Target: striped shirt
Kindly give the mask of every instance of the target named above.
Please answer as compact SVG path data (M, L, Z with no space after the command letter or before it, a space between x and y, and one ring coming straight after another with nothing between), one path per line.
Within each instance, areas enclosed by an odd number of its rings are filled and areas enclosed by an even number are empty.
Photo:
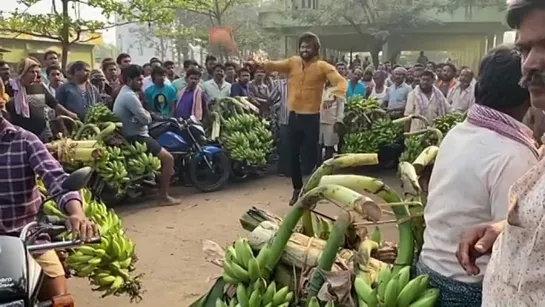
M288 101L288 84L287 79L280 79L274 81L274 86L273 90L270 95L272 103L274 104L281 103L278 111L279 121L279 125L288 125L289 113L287 105Z
M0 119L0 176L0 234L12 234L18 232L27 224L35 220L41 204L41 197L36 184L36 176L40 177L44 182L51 196L62 191L61 185L67 176L59 162L52 157L43 144L33 133L13 125L4 119ZM82 201L78 192L68 192L54 199L63 210L68 202L72 200Z

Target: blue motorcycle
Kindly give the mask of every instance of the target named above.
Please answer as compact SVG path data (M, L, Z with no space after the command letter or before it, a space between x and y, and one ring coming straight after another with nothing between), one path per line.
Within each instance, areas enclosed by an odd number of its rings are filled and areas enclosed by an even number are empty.
M149 132L150 136L157 140L162 147L173 155L175 162L176 178L192 185L203 192L210 192L222 189L229 179L231 170L230 160L222 148L215 145L211 145L206 137L204 129L199 120L192 116L188 120L171 118L164 121L153 122L149 127Z

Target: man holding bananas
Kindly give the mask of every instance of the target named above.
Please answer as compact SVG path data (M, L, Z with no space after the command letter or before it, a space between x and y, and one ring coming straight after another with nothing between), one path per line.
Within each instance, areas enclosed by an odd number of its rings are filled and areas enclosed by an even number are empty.
M290 138L289 144L290 148L291 177L294 191L289 204L294 205L298 199L303 183L301 165L301 152L308 161L308 165L316 165L318 161L320 126L320 110L322 103L323 90L327 81L332 85L331 94L341 99L345 99L347 88L347 80L341 76L333 66L325 61L319 59L320 40L314 33L308 32L302 35L299 40L299 55L280 61L265 61L257 62L251 61L247 64L261 66L268 72L276 71L289 74L288 85L288 108L289 112L288 127Z
M505 220L487 223L477 226L466 233L459 244L457 254L458 260L468 275L478 275L483 268L476 265L477 258L492 254L486 270L483 285L483 307L518 306L541 306L545 301L545 275L543 270L545 255L545 205L545 179L545 160L541 157L538 163L515 182L509 190L509 211ZM521 84L529 90L532 106L544 111L545 107L545 2L541 0L509 0L508 5L507 20L509 25L518 31L517 48L521 53L522 71Z

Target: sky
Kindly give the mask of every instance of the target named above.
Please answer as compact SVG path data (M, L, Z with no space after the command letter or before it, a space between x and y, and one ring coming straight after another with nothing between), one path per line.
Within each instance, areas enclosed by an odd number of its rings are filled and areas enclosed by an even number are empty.
M82 4L80 8L82 15L84 11L85 19L92 20L105 20L100 11L100 10L83 5ZM31 13L42 13L51 11L52 2L57 0L41 0L36 4L31 7L29 11ZM18 8L20 10L27 8L25 5L20 5L17 0L0 0L2 4L0 9L3 11L9 12L14 10ZM107 43L115 44L115 32L113 29L107 31L103 33L104 39ZM60 1L57 1L57 7L61 6L60 5Z

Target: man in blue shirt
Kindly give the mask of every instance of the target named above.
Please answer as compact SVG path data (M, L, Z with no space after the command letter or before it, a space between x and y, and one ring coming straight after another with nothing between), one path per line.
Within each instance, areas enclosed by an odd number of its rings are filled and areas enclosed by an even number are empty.
M348 83L347 96L347 100L354 96L360 96L364 98L366 94L366 89L365 85L361 82L361 80L363 73L361 69L357 68L355 68L352 72L350 78L350 82Z
M412 87L404 82L407 74L406 69L402 67L398 67L394 69L392 76L392 80L394 83L389 87L388 91L389 95L389 99L387 104L387 108L388 112L392 118L398 118L403 117L408 96L410 91L412 91Z
M164 117L172 117L177 97L176 89L171 84L165 84L165 80L167 76L167 72L163 66L156 66L152 68L151 77L153 84L145 90L144 95L147 109Z
M238 80L234 83L233 84L232 83L230 96L233 97L247 97L248 95L248 84L250 80L250 71L246 68L242 67L238 72Z

